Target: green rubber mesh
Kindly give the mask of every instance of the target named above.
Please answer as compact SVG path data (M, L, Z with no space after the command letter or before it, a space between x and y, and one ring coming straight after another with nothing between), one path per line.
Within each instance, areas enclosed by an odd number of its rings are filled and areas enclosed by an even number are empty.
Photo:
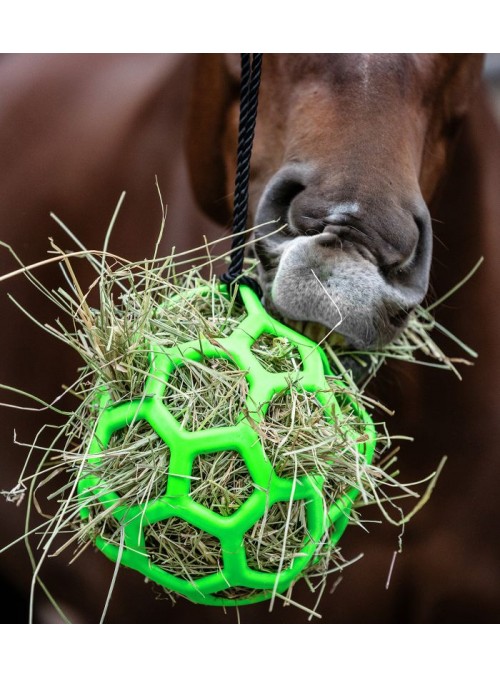
M276 592L283 593L317 557L318 545L324 539L325 531L331 530L331 542L336 543L347 526L350 508L359 491L351 488L326 511L321 491L322 481L318 476L303 476L298 479L280 478L275 472L251 420L258 423L263 419L274 395L290 389L291 373L268 372L252 351L251 346L265 333L287 339L298 349L302 368L292 374L295 387L312 393L333 419L341 412L325 377L331 374L324 352L315 343L272 318L250 288L242 286L240 290L247 315L228 336L221 336L215 343L204 338L168 348L152 345L150 349L150 372L145 382L144 397L114 406L108 393L102 392L94 435L89 448L89 462L97 467L101 464L102 454L116 432L139 421L146 421L169 448L170 461L164 495L141 505L124 506L117 492L104 490L99 476L90 474L80 480L78 490L82 504L81 518L89 519L88 499L93 495L122 527L123 544L119 547L102 536L95 537L95 544L107 557L137 571L158 584L197 603L221 606L243 605L268 599ZM186 361L202 361L210 358L228 360L246 373L248 392L245 405L234 426L194 431L184 430L163 402L169 376ZM175 517L220 541L223 567L198 578L179 578L153 562L146 549L145 528ZM297 555L287 567L276 573L259 571L248 566L244 537L275 502L303 501L306 509L307 533ZM238 509L229 515L220 515L190 498L193 463L196 457L229 450L240 453L256 488ZM375 432L370 416L353 400L348 405L365 426L366 440L359 444L359 431L343 429L347 436L370 463L374 452ZM224 590L241 588L252 592L247 598L230 598L218 596Z

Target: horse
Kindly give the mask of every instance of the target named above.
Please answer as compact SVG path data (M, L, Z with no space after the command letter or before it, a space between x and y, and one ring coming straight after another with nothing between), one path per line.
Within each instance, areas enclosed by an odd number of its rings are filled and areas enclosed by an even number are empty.
M380 347L401 331L414 307L424 300L431 276L434 295L447 291L483 254L487 257L478 274L439 312L441 322L479 351L478 363L464 373L462 384L453 384L449 375L416 366L385 370L377 384L382 399L398 412L389 427L413 436L416 443L404 447L401 465L405 479L430 474L444 452L450 457L430 503L410 522L387 588L386 581L399 533L375 524L368 534L348 531L343 540L346 555L364 552L364 561L346 570L335 595L324 597L318 609L324 622L428 622L497 620L500 608L499 543L490 530L499 516L493 485L498 462L493 450L500 428L494 414L498 388L498 319L491 311L500 288L493 254L498 251L499 198L496 189L500 175L498 130L479 84L482 62L479 55L270 55L265 55L251 175L249 224L282 223L281 231L255 244L265 303L275 314L293 321L313 321L334 328L355 348ZM143 197L148 167L165 167L166 147L157 142L168 138L179 161L178 132L167 136L167 119L176 131L186 116L187 159L194 195L210 222L194 212L184 165L167 175L169 205L186 219L194 218L198 234L208 225L230 223L237 130L239 69L237 55L204 55L173 63L159 56L133 60L134 86L131 91L121 57L74 57L72 64L54 57L41 57L40 69L48 78L33 77L33 62L4 62L4 77L18 95L11 113L30 133L28 149L4 177L10 198L0 224L10 224L9 240L33 259L48 231L40 222L41 206L59 213L91 247L102 232L103 211L111 212L110 195L131 176L136 193L119 250L143 253L146 233L153 232L151 211ZM2 383L38 384L47 400L73 363L40 334L17 318L11 334L2 337L3 353L12 357L2 368ZM72 566L52 558L44 578L69 615L80 621L97 620L112 573L112 565L88 549ZM108 613L108 621L232 622L236 617L180 600L173 609L151 598L136 573L122 571ZM23 600L29 587L28 557L20 547L2 556L5 586ZM241 620L292 623L303 618L290 607L275 610L270 618L264 604L243 609ZM4 441L11 439L13 425L28 438L34 417L16 413L2 421ZM1 539L18 537L22 530L19 510L8 505ZM14 485L19 453L10 443L1 464ZM317 278L336 295L338 309L325 305L318 293ZM30 126L27 103L35 90L40 96L35 124ZM37 376L31 346L34 340L40 358L48 367ZM38 621L52 621L50 606L39 601ZM25 196L26 177L34 177L35 195ZM78 140L85 151L81 167L74 158ZM21 286L22 301L28 306L33 291ZM303 586L298 599L310 604L310 596ZM168 235L174 242L183 236L173 227ZM106 96L111 82L116 89L115 97ZM175 187L181 185L182 198L176 200ZM47 177L47 156L53 170ZM260 226L263 235L273 226ZM39 309L50 318L52 309ZM55 107L61 124L53 120Z
M413 435L416 442L401 461L406 473L428 474L443 453L449 455L448 468L429 507L411 523L397 580L392 582L392 612L382 585L381 561L372 551L366 566L379 581L377 601L368 617L373 621L398 618L410 621L498 620L500 613L500 584L495 574L500 560L500 542L488 531L499 511L491 484L500 463L494 450L500 427L494 413L499 394L498 318L492 311L495 296L500 291L495 259L498 248L499 196L494 186L500 175L499 134L479 85L483 57L474 54L370 55L266 55L252 165L250 200L251 219L268 238L256 242L265 301L278 317L318 322L341 333L350 345L362 349L381 347L399 333L416 305L427 295L434 238L437 242L433 273L434 296L448 291L483 254L487 258L480 271L438 315L444 324L478 350L480 357L459 386L423 367L381 377L381 397L397 411L394 427ZM211 55L198 58L192 106L193 123L197 110L206 111L187 139L194 193L206 213L223 224L230 216L237 125L237 59L233 56ZM349 587L339 588L338 604L344 614L351 594L353 619L367 620L366 605L359 599L374 601L373 578L353 595ZM324 618L339 621L342 616L328 608ZM277 235L269 235L277 222L286 226ZM212 91L218 92L215 104L207 101ZM215 159L212 148L224 149ZM326 287L336 304L323 293ZM208 179L205 162L212 168Z
M482 61L479 55L266 55L253 162L251 218L268 237L256 242L267 307L292 320L317 322L329 328L336 327L354 348L375 348L386 344L398 333L415 306L422 302L427 292L432 252L432 232L428 203L442 173L446 155L480 78ZM218 95L219 109L211 103L212 91L219 81L235 93L237 68L233 60L215 55L199 59L193 102L194 117L199 110L207 112L192 128L188 145L193 183L199 202L209 215L224 222L232 210L229 199L234 171L237 99ZM213 158L213 148L224 150L212 162L209 176L205 164ZM337 302L333 306L318 280L329 290ZM286 227L275 236L269 235L277 223Z

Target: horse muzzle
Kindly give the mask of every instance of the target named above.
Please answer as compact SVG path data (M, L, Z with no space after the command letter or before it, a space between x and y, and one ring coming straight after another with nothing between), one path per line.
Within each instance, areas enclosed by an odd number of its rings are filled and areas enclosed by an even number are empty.
M306 166L292 166L280 170L267 185L255 214L257 223L275 222L262 227L259 235L270 235L254 243L260 262L260 277L267 306L285 320L316 322L342 335L348 344L359 349L379 348L393 340L404 328L411 312L424 298L427 291L432 250L432 236L429 213L418 190L412 190L410 199L404 199L375 186L369 190L352 182L334 181L326 185L320 181L314 181L314 173ZM276 223L284 225L283 230L275 234Z

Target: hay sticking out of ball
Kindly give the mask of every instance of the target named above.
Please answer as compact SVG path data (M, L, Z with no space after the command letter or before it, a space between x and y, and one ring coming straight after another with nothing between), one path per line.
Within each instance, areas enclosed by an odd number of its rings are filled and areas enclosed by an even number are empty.
M167 348L207 339L214 344L231 334L246 315L234 294L224 294L211 270L215 259L201 252L190 260L177 255L140 262L127 262L107 253L78 252L97 275L84 293L72 269L72 256L54 247L65 268L67 287L48 291L26 267L23 271L69 320L45 329L77 352L84 361L76 380L65 394L78 400L64 411L65 420L49 443L38 439L31 452L42 449L44 456L35 474L24 478L8 497L18 499L28 484L30 504L38 487L37 507L47 516L38 542L43 551L34 570L37 577L45 557L70 549L75 558L99 537L122 550L124 529L113 515L114 508L141 505L164 496L169 477L170 449L163 439L145 421L132 421L128 427L118 430L101 452L98 466L87 454L99 416L96 403L105 388L114 405L146 398L151 344ZM415 488L398 482L390 440L382 422L378 429L378 454L371 464L360 454L347 429L363 440L365 426L354 414L347 398L374 408L339 359L339 352L328 347L336 377L327 381L341 408L334 422L313 394L293 388L295 377L302 367L301 354L290 340L264 333L251 345L254 356L268 373L288 373L289 388L271 398L263 421L252 423L278 477L299 482L304 475L321 477L325 509L352 487L361 493L349 520L365 530L359 508L378 503L384 519L400 525L406 518L400 502L405 498L426 501L436 477L420 497ZM245 372L226 359L205 357L201 360L186 359L168 377L162 402L186 431L194 432L235 425L244 410L249 388ZM219 539L173 516L143 528L150 560L174 576L191 581L221 571L223 557ZM278 573L299 557L308 537L304 501L274 503L244 536L248 565L260 571ZM232 516L254 492L255 484L241 455L229 449L195 456L189 479L190 499L222 517ZM373 374L388 355L411 361L418 349L449 368L453 366L429 338L429 320L422 308L396 342L380 354L351 354L353 360L369 362ZM348 565L328 528L316 544L315 557L303 575L310 589L322 593L327 575ZM93 474L99 479L98 490L85 499L86 520L81 518L82 500L77 489L79 480ZM61 487L48 498L58 506L40 507L41 490L47 477L58 478ZM252 597L257 590L233 585L215 594L230 601ZM110 489L118 498L112 507L99 501ZM339 384L338 375L348 384Z

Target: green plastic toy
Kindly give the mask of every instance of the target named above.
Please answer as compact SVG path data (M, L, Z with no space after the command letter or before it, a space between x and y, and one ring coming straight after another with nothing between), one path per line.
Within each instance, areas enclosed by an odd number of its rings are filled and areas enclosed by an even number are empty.
M293 374L295 387L313 393L334 421L340 407L324 378L331 373L325 354L318 345L269 316L250 287L240 286L240 293L247 315L229 336L218 338L216 345L204 338L169 348L154 345L150 347L150 372L145 384L144 397L113 406L109 393L105 392L100 396L98 422L89 450L90 462L98 468L103 452L116 432L138 421L145 420L170 448L170 464L164 497L139 505L123 506L116 491L103 492L102 481L92 474L80 480L78 490L82 502L81 517L89 519L89 509L84 505L92 493L123 527L123 549L99 536L95 544L107 557L141 573L150 580L197 603L220 606L244 605L269 599L276 592L283 593L317 557L317 546L328 528L332 528L332 543L336 544L348 524L350 508L359 491L352 487L325 512L321 490L323 480L318 476L303 476L298 479L283 479L276 474L257 433L248 420L262 421L273 395L290 389L290 373L272 373L265 370L251 350L252 345L264 332L287 339L298 349L302 364L300 372ZM245 372L249 388L245 409L234 426L192 432L184 430L165 405L163 399L169 377L186 359L198 361L208 358L224 358ZM217 538L221 545L223 566L220 571L192 580L178 578L150 560L145 542L144 527L172 517L177 517ZM290 566L277 573L261 572L247 566L244 536L265 514L268 507L276 502L288 502L305 499L308 536ZM190 477L196 456L232 449L241 455L256 486L249 498L230 516L221 516L190 498ZM366 442L356 444L369 463L372 459L375 445L375 430L369 415L353 401L348 400L353 412L365 424ZM231 587L245 587L258 592L246 598L237 599L218 597L220 592ZM359 433L343 428L351 440L359 440Z

